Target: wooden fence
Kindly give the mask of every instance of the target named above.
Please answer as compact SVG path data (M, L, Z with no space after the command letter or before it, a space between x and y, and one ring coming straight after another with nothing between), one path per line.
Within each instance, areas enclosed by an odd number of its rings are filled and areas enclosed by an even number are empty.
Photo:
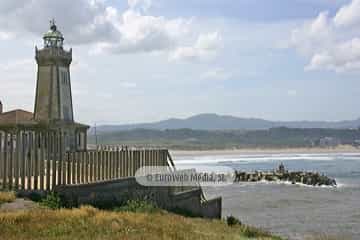
M41 132L30 132L20 131L15 134L0 132L0 189L27 190L43 190L47 191L51 190L58 185L83 184L117 179L134 176L137 169L144 166L167 166L174 169L174 165L167 149L134 149L126 147L114 147L100 148L95 150L72 152L66 152L64 148L64 137L62 133L53 131Z

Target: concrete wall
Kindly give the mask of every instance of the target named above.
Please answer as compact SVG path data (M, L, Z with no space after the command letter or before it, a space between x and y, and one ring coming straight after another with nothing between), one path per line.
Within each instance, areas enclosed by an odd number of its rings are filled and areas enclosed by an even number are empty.
M79 185L59 186L54 189L62 198L68 206L93 205L102 208L117 206L125 203L129 200L142 200L152 202L161 208L169 210L174 210L188 212L195 216L211 218L221 218L221 198L212 200L205 202L201 202L201 195L202 191L200 188L184 192L174 193L174 190L170 187L146 187L139 185L133 177L118 180L110 181Z

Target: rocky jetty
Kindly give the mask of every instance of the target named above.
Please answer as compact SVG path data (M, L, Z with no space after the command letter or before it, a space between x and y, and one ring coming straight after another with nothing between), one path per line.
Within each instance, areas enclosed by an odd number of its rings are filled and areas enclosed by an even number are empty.
M252 173L247 172L235 171L235 182L253 182L266 181L273 182L277 181L290 182L293 184L299 183L311 186L329 186L336 187L337 185L336 180L316 172L302 172L304 171L293 172L287 171L282 163L277 170L265 172L260 171L256 171Z

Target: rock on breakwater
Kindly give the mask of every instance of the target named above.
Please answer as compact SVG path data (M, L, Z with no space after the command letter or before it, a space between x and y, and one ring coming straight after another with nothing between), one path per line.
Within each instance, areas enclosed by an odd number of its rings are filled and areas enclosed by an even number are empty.
M247 172L235 171L235 182L253 182L266 181L273 182L277 181L290 182L293 184L299 183L311 186L329 186L336 187L337 185L336 180L328 177L324 175L317 172L311 172L297 171L291 172L285 169L284 165L282 163L277 170L271 171L256 171L252 173Z

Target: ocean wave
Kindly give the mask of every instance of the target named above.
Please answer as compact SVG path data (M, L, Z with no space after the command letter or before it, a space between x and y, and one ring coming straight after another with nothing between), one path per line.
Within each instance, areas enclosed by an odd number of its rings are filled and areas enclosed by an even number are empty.
M247 186L266 185L278 185L293 186L300 187L313 188L332 189L344 188L351 187L351 186L346 184L340 183L337 184L337 186L328 186L324 185L318 186L307 185L302 183L297 183L293 184L292 182L288 181L272 181L260 180L262 181L254 182L248 182L234 183L236 184L240 184L243 186Z
M302 160L307 161L324 161L347 160L360 161L360 154L344 153L339 154L333 153L327 154L270 154L266 155L262 154L256 155L239 155L223 156L219 155L209 156L198 156L183 158L175 159L176 164L204 164L229 163L248 163L261 162L284 161Z

